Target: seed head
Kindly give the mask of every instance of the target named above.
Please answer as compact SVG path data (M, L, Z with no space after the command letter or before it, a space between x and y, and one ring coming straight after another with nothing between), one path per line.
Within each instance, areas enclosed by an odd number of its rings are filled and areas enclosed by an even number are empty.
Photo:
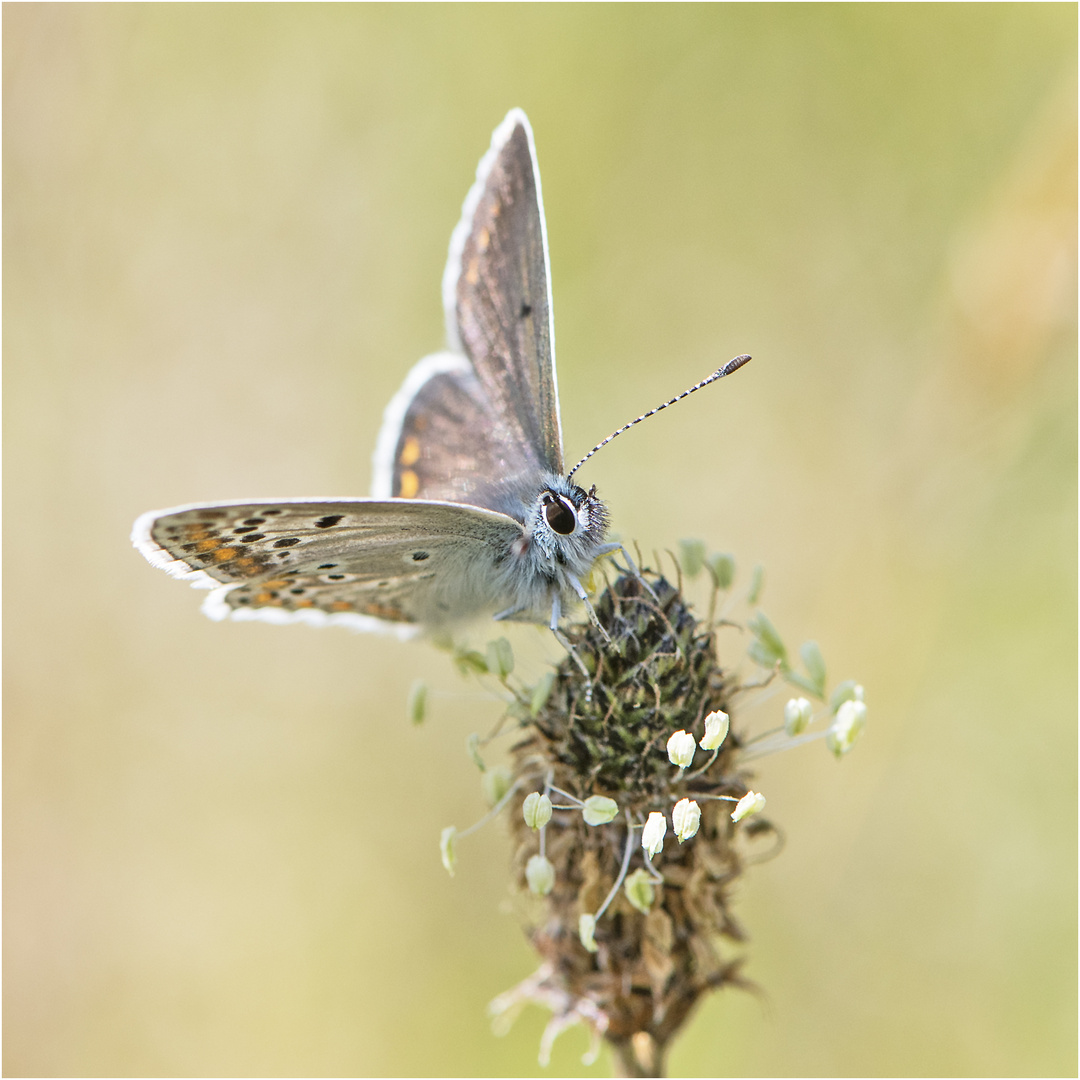
M742 871L743 827L731 821L729 801L747 791L749 776L739 765L740 740L727 729L737 683L718 665L714 626L697 618L678 590L656 574L618 577L594 605L609 642L589 623L564 630L577 656L565 658L541 698L527 690L518 711L524 734L513 750L514 775L527 789L546 783L581 803L583 813L557 813L545 827L545 855L555 869L551 891L538 899L526 868L539 852L539 838L522 814L513 815L519 882L531 900L526 917L529 935L543 962L539 971L518 988L517 999L557 1004L553 1025L584 1021L629 1062L645 1044L652 1048L651 1068L660 1068L663 1051L702 995L725 984L742 984L738 959L725 954L721 941L740 942L744 936L730 909L730 896ZM699 738L713 754L703 768L689 770ZM670 817L680 844L663 845Z

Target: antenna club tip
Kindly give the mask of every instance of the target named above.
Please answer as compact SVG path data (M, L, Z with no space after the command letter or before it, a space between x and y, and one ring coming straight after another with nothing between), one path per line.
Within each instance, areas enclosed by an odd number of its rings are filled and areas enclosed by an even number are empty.
M719 377L732 373L749 362L753 358L748 354L742 354L729 361L718 370L717 375Z

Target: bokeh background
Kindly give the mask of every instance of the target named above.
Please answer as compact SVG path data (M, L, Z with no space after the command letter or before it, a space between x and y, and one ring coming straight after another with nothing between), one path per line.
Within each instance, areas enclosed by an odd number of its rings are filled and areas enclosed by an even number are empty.
M508 840L499 824L464 842L455 880L438 863L440 827L475 820L484 808L464 739L494 722L499 705L432 648L299 627L209 623L192 592L145 564L127 544L131 520L148 508L231 497L365 494L380 413L413 361L443 344L439 284L449 236L491 131L512 105L525 107L536 131L550 234L563 417L568 458L741 351L756 359L735 377L635 430L589 464L621 535L652 551L694 536L768 571L763 607L792 643L820 641L834 682L852 676L865 683L871 723L858 750L838 765L819 744L760 762L759 784L789 841L781 858L751 870L740 894L748 970L765 994L723 993L701 1007L670 1059L673 1074L1076 1074L1076 161L1076 7L1068 4L977 6L279 6L7 5L3 11L5 468L4 1071L9 1074L533 1074L544 1016L533 1008L504 1039L491 1036L484 1006L535 966L508 905ZM536 674L549 642L527 626L511 634L525 672ZM550 1074L578 1073L586 1036L573 1030L557 1044ZM405 696L417 677L434 687L430 720L410 727ZM742 722L775 723L781 697Z

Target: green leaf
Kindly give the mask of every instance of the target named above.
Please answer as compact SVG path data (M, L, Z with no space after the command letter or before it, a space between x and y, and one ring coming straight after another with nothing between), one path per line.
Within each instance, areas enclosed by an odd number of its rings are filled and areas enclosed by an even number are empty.
M760 610L748 620L747 626L756 639L755 643L751 647L751 655L761 664L760 656L768 656L768 661L762 666L773 667L778 660L783 667L787 667L787 652L779 633L768 618ZM758 656L753 651L754 645L759 647Z
M504 766L498 766L483 772L481 779L481 785L482 793L488 805L492 806L496 805L509 789L512 781L510 771Z
M467 675L471 672L482 674L487 674L489 670L485 656L476 651L462 648L454 652L453 661L462 675Z
M785 681L811 694L820 698L824 697L823 691L818 688L817 684L799 673L791 670L784 670L783 675Z
M428 688L425 680L419 679L414 681L410 690L407 701L407 713L413 725L421 725L426 717L426 712L428 696Z
M466 744L466 748L468 753L477 767L482 772L486 771L486 766L480 754L480 736L476 733L472 733L467 737Z
M753 606L758 603L764 587L765 579L765 572L764 567L760 564L756 564L752 573L750 586L748 594L748 603Z
M505 637L501 637L488 643L486 651L486 662L489 670L501 679L505 679L514 669L514 654L510 643Z
M817 643L813 640L804 642L800 649L800 655L807 672L814 687L814 693L820 698L824 698L826 681L826 666L823 656Z
M747 651L752 660L764 668L771 669L775 667L778 659L774 653L764 646L759 641L755 640L748 647Z
M549 697L555 681L555 672L546 672L539 680L533 690L530 706L531 715L535 718L544 707Z
M705 564L706 547L703 541L691 539L684 539L679 541L680 564L683 571L689 578L693 579L700 573Z
M712 556L708 561L708 565L714 577L718 589L726 590L730 588L735 574L735 561L733 555L726 553L721 553Z

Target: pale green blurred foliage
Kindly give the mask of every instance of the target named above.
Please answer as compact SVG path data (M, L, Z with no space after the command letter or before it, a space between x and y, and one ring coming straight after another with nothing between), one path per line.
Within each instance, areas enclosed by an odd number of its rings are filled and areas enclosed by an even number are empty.
M1074 6L12 6L4 8L4 285L6 556L4 803L4 1071L10 1074L533 1074L542 1016L527 1013L504 1041L489 1036L484 1004L530 971L533 960L504 904L508 845L498 826L469 839L451 881L437 858L440 826L479 818L485 806L462 740L497 717L498 703L472 696L440 652L332 631L209 623L197 613L199 596L148 567L126 544L131 520L149 507L234 497L364 494L381 409L414 360L442 344L439 282L450 232L491 130L513 104L527 109L536 133L548 217L567 458L744 350L756 358L746 370L623 437L588 464L621 533L651 551L692 535L768 571L765 607L793 642L816 639L836 680L855 675L867 686L873 717L856 753L840 763L809 749L763 762L758 784L789 841L783 857L752 872L738 910L752 937L748 970L771 1003L731 992L710 999L671 1056L675 1074L1067 1074L1076 1072L1076 10ZM525 627L512 638L533 680L549 642ZM418 677L433 685L423 727L408 723L405 698ZM583 1035L558 1043L551 1073L578 1072Z

